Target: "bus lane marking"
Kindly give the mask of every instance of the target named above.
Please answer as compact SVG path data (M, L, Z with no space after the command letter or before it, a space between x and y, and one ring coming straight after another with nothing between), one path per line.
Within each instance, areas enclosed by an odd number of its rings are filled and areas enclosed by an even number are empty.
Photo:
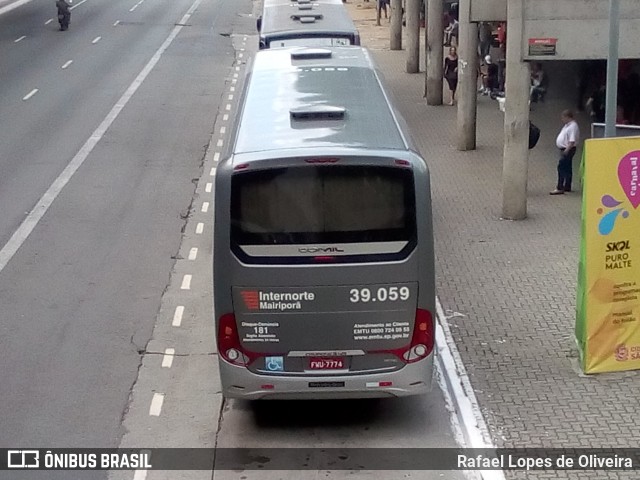
M162 408L165 394L161 393L154 393L149 410L149 416L160 416Z
M180 327L181 325L182 320L185 308L185 307L181 305L176 307L173 318L172 325L172 326L176 327Z
M39 90L40 89L36 89L38 88L34 89L25 96L24 96L22 100L24 101L28 100L34 96Z
M171 348L166 348L163 356L162 365L161 363L162 368L171 368L175 354L175 349Z

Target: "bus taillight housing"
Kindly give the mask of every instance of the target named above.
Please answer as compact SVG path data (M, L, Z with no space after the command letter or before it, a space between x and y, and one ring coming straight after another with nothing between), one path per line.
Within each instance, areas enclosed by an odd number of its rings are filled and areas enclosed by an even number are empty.
M435 332L434 324L432 314L427 310L417 308L416 313L414 328L411 342L408 349L403 355L403 359L408 363L412 363L421 360L430 355L434 348Z
M251 352L246 351L242 346L239 339L235 315L231 313L227 313L222 315L219 319L218 326L218 353L224 360L232 364L240 366L247 366L252 362L256 355Z
M407 364L419 361L429 356L433 350L435 338L435 327L432 314L427 310L421 309L417 309L415 319L413 334L409 345L399 349L373 351L368 353L390 353L395 355Z

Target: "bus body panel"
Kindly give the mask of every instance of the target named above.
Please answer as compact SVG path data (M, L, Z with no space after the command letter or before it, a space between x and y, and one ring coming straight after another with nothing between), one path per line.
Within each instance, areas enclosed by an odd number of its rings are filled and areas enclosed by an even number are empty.
M304 379L288 376L283 376L279 378L251 373L246 368L240 367L221 361L220 366L221 382L224 386L224 397L229 398L237 398L250 400L267 399L338 399L361 398L400 397L427 393L431 388L433 369L433 355L422 360L406 366L400 371L353 376L314 376L306 375ZM384 386L391 381L391 386Z
M390 102L377 75L371 77L373 84L362 89L378 89L384 95L384 112L370 111L370 118L352 116L332 124L312 121L297 129L293 120L288 124L289 134L301 137L280 149L269 130L287 128L276 108L258 115L279 117L265 124L263 137L248 143L247 129L254 129L256 109L268 108L246 92L269 80L255 71L247 80L256 84L245 88L229 154L218 165L215 182L214 273L214 308L220 351L219 362L224 396L236 398L341 398L379 396L401 396L423 393L430 388L435 345L424 357L409 349L426 315L435 338L435 289L430 181L426 162L416 153L405 126ZM386 183L386 178L411 178L411 206L401 211L416 219L411 235L389 241L318 242L288 234L261 234L265 227L237 216L237 198L247 178L273 178L281 187L303 178L301 197L269 198L270 191L248 199L267 211L274 208L308 211L309 194L316 180L322 184L323 196L336 189L340 200L344 194L332 182L343 174L368 171L385 173L370 181ZM355 145L341 140L317 142L319 133L329 139L333 128L344 134L344 122L359 120L358 128L367 128L367 122L376 122L376 117L389 119L388 129L399 131L399 137L391 135L390 148L380 148L380 140L363 138ZM351 48L352 55L335 55L339 62L368 63L368 56L360 48ZM377 190L366 190L367 181L344 184L344 188L362 188L375 198ZM272 95L273 104L291 101L291 94ZM257 57L254 67L269 68L273 63ZM342 204L331 194L332 207L328 211L339 212ZM225 331L234 342L234 349L223 346ZM321 83L316 98L325 98ZM349 112L349 99L340 99ZM237 349L241 359L227 353ZM345 210L353 203L346 195ZM364 222L371 221L371 214L363 214ZM340 222L329 216L323 222ZM272 185L270 180L256 188ZM290 92L284 83L282 92Z

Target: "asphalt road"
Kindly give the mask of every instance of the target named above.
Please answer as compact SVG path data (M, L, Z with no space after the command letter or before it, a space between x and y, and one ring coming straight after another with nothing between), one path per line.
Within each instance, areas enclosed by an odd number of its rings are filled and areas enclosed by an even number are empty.
M211 185L217 161L226 144L247 59L256 45L251 0L75 0L69 32L57 32L53 0L32 0L0 16L0 366L0 448L31 447L340 447L456 447L445 398L436 383L428 396L393 401L300 402L259 405L236 401L223 402L219 389L211 308L212 198ZM0 478L82 479L108 477L106 472L48 472L14 475L0 471ZM216 472L215 478L316 478L320 472L245 472ZM462 478L461 473L376 473L366 478ZM212 472L149 472L148 479L212 478ZM354 477L354 473L334 471L330 478ZM119 472L109 478L134 478L132 472ZM168 366L167 348L175 349Z
M0 274L1 322L0 383L2 387L0 445L117 446L122 433L121 419L138 372L140 354L149 340L194 194L194 180L200 176L205 149L211 135L227 71L233 59L229 25L247 1L203 1L41 219ZM0 245L5 245L34 206L104 120L195 1L191 0L148 1L75 0L70 31L58 32L56 22L45 24L56 12L52 1L34 0L0 17L0 210Z

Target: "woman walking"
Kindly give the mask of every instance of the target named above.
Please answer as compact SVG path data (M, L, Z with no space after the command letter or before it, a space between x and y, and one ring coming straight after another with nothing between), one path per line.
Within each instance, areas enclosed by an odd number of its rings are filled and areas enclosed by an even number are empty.
M449 89L451 93L451 100L449 105L454 105L455 101L455 95L457 87L458 79L458 59L456 47L452 47L449 49L449 53L444 62L444 77L448 84Z

